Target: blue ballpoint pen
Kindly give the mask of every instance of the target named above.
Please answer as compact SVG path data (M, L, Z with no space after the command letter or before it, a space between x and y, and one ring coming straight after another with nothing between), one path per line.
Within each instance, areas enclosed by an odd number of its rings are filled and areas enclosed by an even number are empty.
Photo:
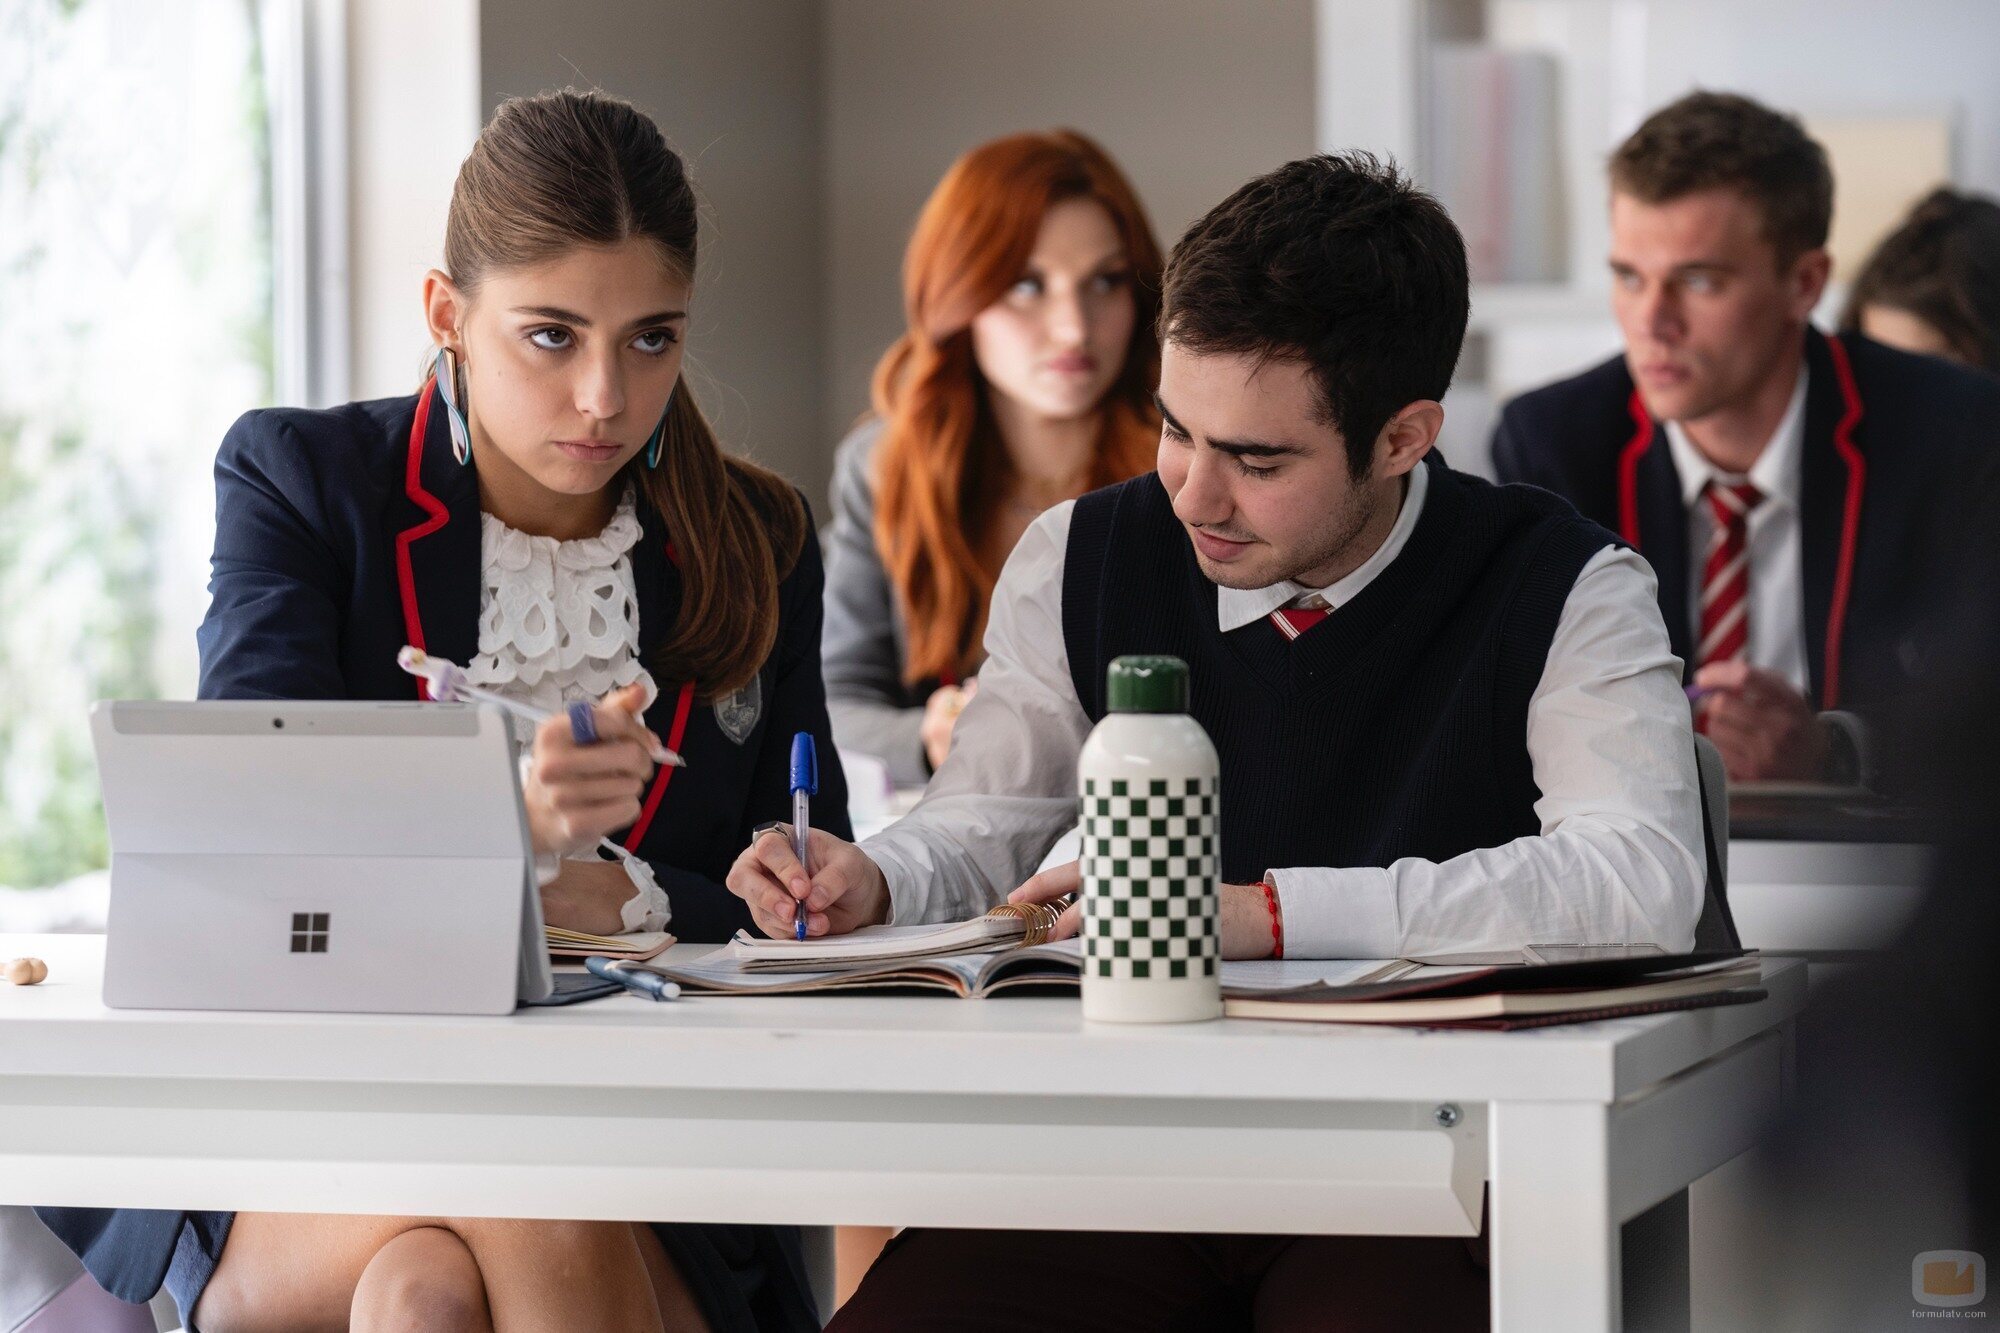
M792 825L795 855L807 876L812 874L808 856L810 825L810 798L817 793L818 779L815 740L810 732L795 733L792 745L790 767L790 785L792 796ZM808 934L806 904L801 898L795 908L795 940L804 941Z
M622 963L599 956L590 956L583 961L587 971L603 980L615 981L629 989L657 1001L676 1000L680 994L679 985L647 970L629 968Z

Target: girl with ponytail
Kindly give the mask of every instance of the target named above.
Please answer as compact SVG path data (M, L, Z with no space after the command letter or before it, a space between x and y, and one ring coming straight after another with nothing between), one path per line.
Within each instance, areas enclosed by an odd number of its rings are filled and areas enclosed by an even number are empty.
M463 164L452 198L441 268L426 276L422 303L434 351L418 394L318 411L275 409L247 413L221 444L211 606L200 632L203 698L417 700L421 687L396 662L404 643L465 666L470 682L555 711L590 702L600 742L578 746L565 716L523 739L523 792L548 922L590 932L670 928L683 940L724 940L751 917L720 881L756 826L789 815L788 754L795 732L813 732L821 755L820 823L847 838L845 789L830 732L819 666L822 572L802 497L778 476L724 453L682 375L696 271L696 201L682 162L646 115L608 96L568 91L504 103ZM795 1233L780 1228L409 1217L64 1209L41 1214L113 1295L144 1301L165 1281L189 1329L336 1328L818 1329ZM633 855L629 866L593 849L607 835ZM685 769L653 766L661 743L686 758Z

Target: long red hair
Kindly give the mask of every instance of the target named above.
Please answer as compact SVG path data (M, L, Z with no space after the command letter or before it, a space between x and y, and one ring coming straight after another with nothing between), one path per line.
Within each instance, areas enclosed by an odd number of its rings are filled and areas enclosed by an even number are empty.
M1005 457L972 349L971 321L1020 279L1051 206L1082 197L1104 207L1123 242L1135 307L1134 329L1121 371L1099 404L1100 432L1091 487L1112 484L1152 469L1160 426L1151 401L1159 366L1158 313L1162 256L1136 192L1102 148L1077 131L1061 129L1006 136L968 151L946 173L921 212L906 254L903 275L907 328L875 370L872 400L886 426L875 453L875 540L904 613L908 646L903 675L908 682L963 676L982 637L991 595L1006 554L981 539L994 516L998 488L988 486Z

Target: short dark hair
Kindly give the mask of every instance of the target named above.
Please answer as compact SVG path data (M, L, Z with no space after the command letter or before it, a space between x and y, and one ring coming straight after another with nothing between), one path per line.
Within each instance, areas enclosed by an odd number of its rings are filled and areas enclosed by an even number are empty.
M1843 329L1858 330L1863 307L1874 305L1905 311L1932 325L1963 361L2000 374L2000 201L1941 187L1920 201L1864 264L1854 282L1842 324Z
M1663 204L1706 189L1737 189L1760 210L1763 235L1783 265L1827 243L1833 209L1834 181L1827 155L1796 118L1737 94L1696 91L1651 114L1613 153L1608 169L1613 190L1649 204Z
M1164 273L1160 339L1195 352L1304 362L1318 385L1325 417L1345 438L1351 476L1363 476L1372 461L1374 441L1391 416L1413 401L1442 398L1452 379L1467 325L1470 302L1464 239L1438 200L1413 186L1392 164L1357 150L1296 160L1244 185L1190 227L1174 249Z

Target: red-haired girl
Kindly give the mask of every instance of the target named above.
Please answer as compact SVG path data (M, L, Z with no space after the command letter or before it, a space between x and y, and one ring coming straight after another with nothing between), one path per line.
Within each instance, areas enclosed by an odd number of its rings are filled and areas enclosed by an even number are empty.
M919 216L904 262L907 330L885 354L874 377L874 413L840 445L834 476L834 523L829 544L823 658L835 736L844 748L882 758L899 784L921 784L945 757L953 721L972 687L990 595L1003 564L1028 523L1051 505L1152 469L1159 424L1152 403L1160 354L1155 328L1162 257L1135 191L1103 149L1077 131L1056 130L1010 135L973 148L949 169Z

